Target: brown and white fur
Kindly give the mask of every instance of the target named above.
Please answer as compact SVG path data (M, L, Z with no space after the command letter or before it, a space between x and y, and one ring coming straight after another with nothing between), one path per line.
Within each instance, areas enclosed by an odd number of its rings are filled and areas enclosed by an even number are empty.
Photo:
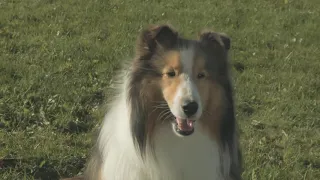
M168 25L159 25L145 29L138 38L136 49L136 57L127 69L122 74L122 82L118 90L118 95L110 105L110 108L104 119L94 151L85 173L85 178L89 180L229 180L240 180L242 171L241 162L241 155L238 145L238 137L234 111L232 87L229 77L229 70L228 53L230 46L230 39L225 35L220 33L207 31L200 34L198 40L191 40L183 38Z

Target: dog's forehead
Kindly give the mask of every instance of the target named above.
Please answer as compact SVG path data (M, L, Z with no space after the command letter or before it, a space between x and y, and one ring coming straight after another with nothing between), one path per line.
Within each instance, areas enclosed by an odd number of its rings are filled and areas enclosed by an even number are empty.
M185 48L180 50L180 61L182 69L182 71L188 74L192 74L192 70L194 65L195 65L194 58L195 60L195 49L192 47L188 47L190 48Z
M180 61L182 69L185 73L192 74L193 71L196 66L200 66L204 64L205 64L206 58L204 57L198 42L193 40L187 40L189 41L184 41L184 44L179 48L180 56Z
M173 68L178 70L185 74L193 75L195 69L204 68L207 60L206 56L204 52L201 48L199 42L195 40L188 40L184 39L179 42L178 46L173 49L167 51L165 57L165 63L167 68Z

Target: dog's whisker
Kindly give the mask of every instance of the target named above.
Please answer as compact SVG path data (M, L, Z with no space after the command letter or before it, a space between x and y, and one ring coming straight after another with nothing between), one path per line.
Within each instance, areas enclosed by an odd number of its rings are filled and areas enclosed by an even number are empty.
M159 115L157 119L158 122L160 120L161 122L162 117L166 116L167 114L171 113L170 110L165 110L167 111L162 111Z
M153 105L153 110L148 114L150 114L159 109L167 110L168 109L169 111L169 107L165 104L159 104L154 106Z
M162 122L163 123L169 119L170 117L174 117L173 116L171 113L167 115Z
M167 110L163 111L163 112L160 117L160 114L159 117L160 121L163 117L169 113L172 113L168 110Z
M158 116L157 118L157 122L158 120L161 116L167 112L166 110L162 111L161 111Z
M206 110L202 111L205 113L206 113L206 114L211 116L212 114L212 113Z
M154 107L153 109L149 114L149 115L156 111L157 110L161 109L164 110L169 110L169 108L165 107Z
M165 118L162 118L161 123L161 124L165 123L168 118L172 116L172 114L170 113L166 113L166 115L162 116Z

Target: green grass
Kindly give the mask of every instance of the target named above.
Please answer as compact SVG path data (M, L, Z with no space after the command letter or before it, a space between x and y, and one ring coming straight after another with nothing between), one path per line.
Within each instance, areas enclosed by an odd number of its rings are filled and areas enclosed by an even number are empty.
M108 95L104 93L110 83L111 78L123 59L132 57L137 34L145 25L169 22L177 28L185 37L195 38L198 32L204 28L208 28L227 33L232 39L232 49L231 54L234 65L234 80L237 104L237 116L240 125L242 146L245 164L244 179L260 180L267 179L287 180L320 179L320 35L319 31L320 21L320 0L260 0L256 1L242 0L204 0L200 1L186 0L157 1L137 0L120 1L116 0L97 0L93 1L75 0L0 0L0 7L0 179L6 180L39 179L55 179L73 176L82 171L92 144L92 134L99 124L104 111L100 106L108 99Z

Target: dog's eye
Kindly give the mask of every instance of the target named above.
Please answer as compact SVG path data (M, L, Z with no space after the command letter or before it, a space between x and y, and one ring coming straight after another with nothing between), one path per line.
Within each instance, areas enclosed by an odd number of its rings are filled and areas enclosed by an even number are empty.
M197 76L198 79L201 79L205 77L205 74L203 73L199 73Z
M173 71L167 73L168 77L173 77L177 74Z

